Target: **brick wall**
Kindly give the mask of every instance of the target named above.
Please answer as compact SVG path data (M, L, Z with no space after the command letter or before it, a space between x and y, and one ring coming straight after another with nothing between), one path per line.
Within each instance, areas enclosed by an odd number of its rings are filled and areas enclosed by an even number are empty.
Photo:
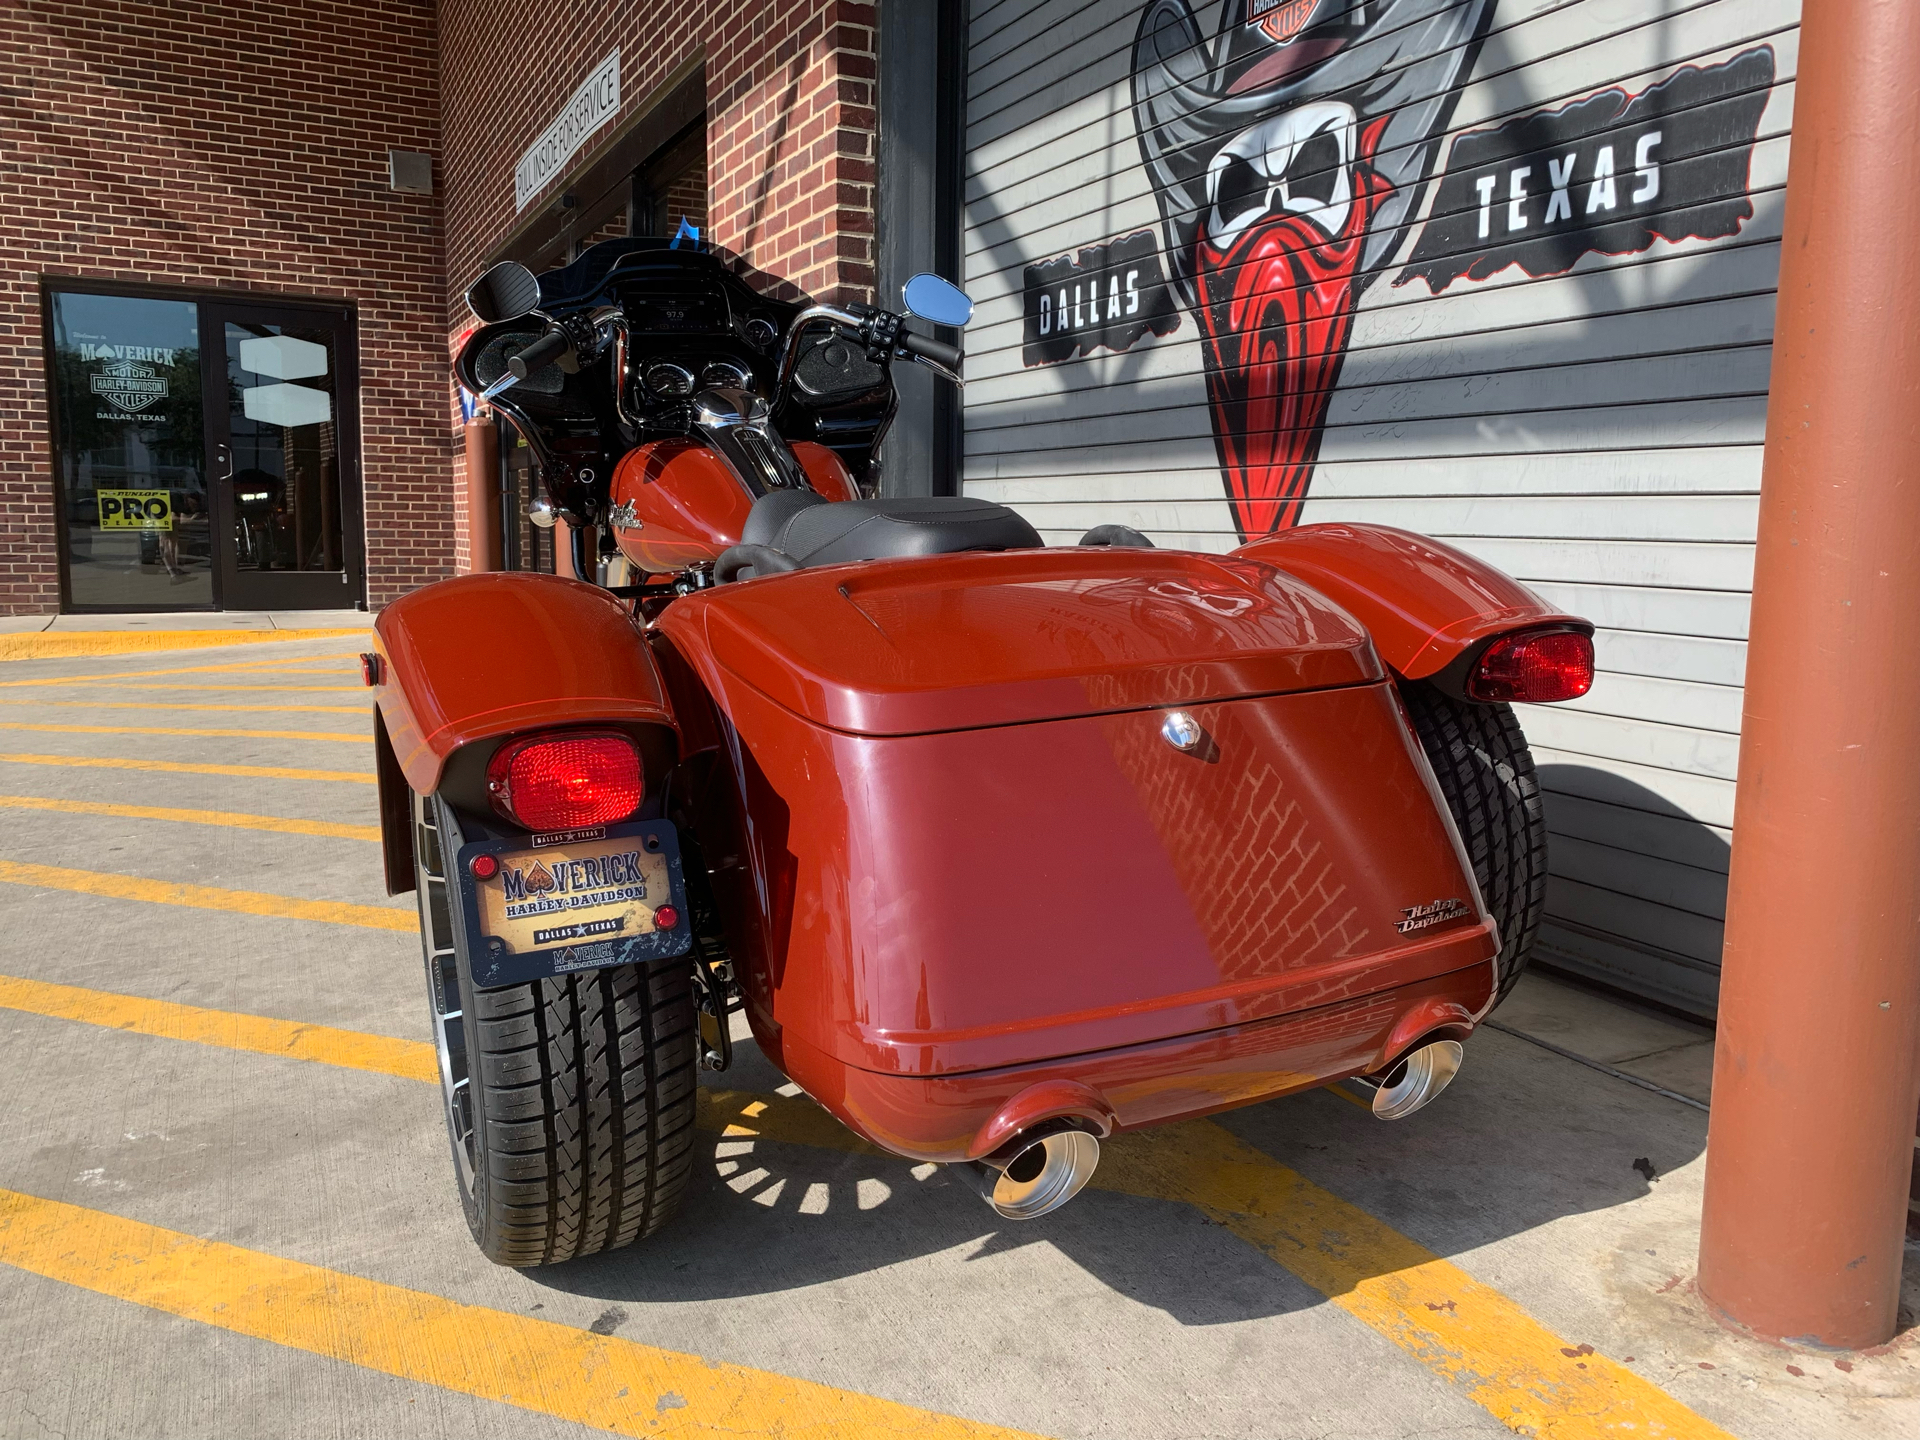
M677 233L682 219L698 230L706 237L709 229L708 207L709 197L704 165L697 170L690 170L675 179L658 198L660 234L671 235Z
M708 49L708 157L711 239L818 300L871 300L875 282L874 211L876 105L875 14L871 3L789 0L785 3L722 9Z
M444 279L438 198L389 190L385 154L392 147L439 155L437 61L431 0L270 0L139 3L135 0L0 0L0 242L0 613L43 613L58 608L58 584L39 297L42 277L75 276L345 301L358 307L369 598L376 605L451 570L452 540Z
M870 0L581 0L561 8L539 0L440 0L449 334L457 335L472 322L458 298L489 252L521 218L565 188L565 172L522 212L514 208L513 166L590 71L617 45L621 56L622 109L582 152L583 156L644 107L663 80L696 55L704 55L707 108L705 238L744 257L758 272L790 283L767 288L826 299L871 299L874 285L875 8ZM463 519L455 542L465 563Z
M465 324L457 296L490 249L526 213L514 210L513 169L519 158L589 71L617 44L621 54L622 111L587 145L589 149L642 108L661 81L697 53L705 55L711 239L822 299L870 297L873 282L874 84L874 6L864 0L705 0L668 4L655 0L585 0L562 8L534 0L441 0L440 13L450 323ZM529 208L548 202L564 185L563 174Z
M0 104L0 613L42 613L58 606L58 577L39 299L40 281L63 276L338 301L358 307L369 598L376 605L452 570L465 548L453 500L462 479L447 346L469 322L457 298L487 252L514 225L512 166L590 67L618 43L627 119L683 61L704 55L708 117L705 196L675 196L711 238L794 291L834 299L871 298L873 283L874 5L853 0L587 0L560 8L531 0L315 0L311 5L0 0L0 60L10 73ZM435 154L440 196L394 193L385 184L388 148Z

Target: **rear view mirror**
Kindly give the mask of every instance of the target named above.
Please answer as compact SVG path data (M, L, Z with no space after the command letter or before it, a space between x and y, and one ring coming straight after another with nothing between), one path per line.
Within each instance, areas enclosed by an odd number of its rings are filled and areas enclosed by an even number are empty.
M903 301L909 313L937 325L959 328L967 325L973 313L973 303L967 293L936 275L924 272L911 277L903 287Z
M466 291L465 300L480 322L491 324L519 319L537 309L541 300L539 283L534 274L525 266L513 261L502 261L489 269Z

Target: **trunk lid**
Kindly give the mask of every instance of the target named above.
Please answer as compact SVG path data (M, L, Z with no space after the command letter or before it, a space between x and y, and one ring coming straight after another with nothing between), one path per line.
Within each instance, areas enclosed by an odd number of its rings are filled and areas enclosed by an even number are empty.
M810 569L718 588L671 605L657 625L690 658L702 654L783 707L821 726L865 736L924 734L1370 683L1385 675L1365 631L1350 615L1306 585L1259 561L1162 550L1088 548L965 554Z

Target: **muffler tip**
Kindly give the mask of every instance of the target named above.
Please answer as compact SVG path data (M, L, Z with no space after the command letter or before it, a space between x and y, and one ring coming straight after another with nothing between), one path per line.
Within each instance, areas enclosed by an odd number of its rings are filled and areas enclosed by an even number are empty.
M1064 1206L1085 1186L1098 1164L1100 1145L1096 1136L1081 1129L1062 1129L1013 1144L1005 1160L970 1161L967 1167L983 1197L1001 1217L1018 1221L1037 1218Z
M1426 1106L1449 1085L1459 1070L1464 1054L1463 1046L1457 1041L1437 1040L1422 1046L1406 1055L1385 1075L1375 1080L1364 1076L1362 1081L1372 1089L1371 1108L1376 1117L1387 1121L1403 1118Z

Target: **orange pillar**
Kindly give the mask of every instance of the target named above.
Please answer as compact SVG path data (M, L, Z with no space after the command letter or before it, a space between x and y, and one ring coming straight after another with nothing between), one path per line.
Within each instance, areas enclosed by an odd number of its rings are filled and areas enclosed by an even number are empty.
M1895 1331L1915 1105L1920 1102L1920 237L1920 83L1920 7L1911 0L1820 0L1803 8L1761 501L1700 1257L1699 1289L1724 1319L1762 1335L1854 1349L1886 1341Z
M466 423L464 438L465 472L465 511L468 537L469 573L491 572L503 569L501 517L501 497L497 430L491 418L477 418Z

